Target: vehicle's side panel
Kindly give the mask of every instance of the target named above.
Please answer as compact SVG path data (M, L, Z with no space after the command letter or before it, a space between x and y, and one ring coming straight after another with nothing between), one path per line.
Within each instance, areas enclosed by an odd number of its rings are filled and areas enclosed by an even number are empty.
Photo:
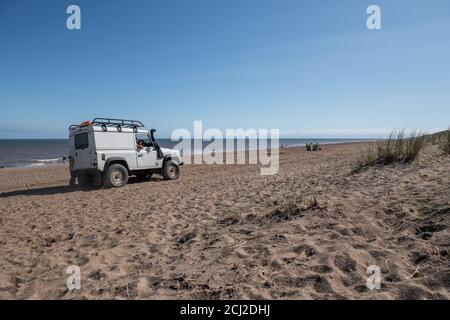
M108 132L95 131L94 133L95 137L97 150L105 150L109 149L120 150L127 150L134 149L136 145L135 138L134 140L134 135L132 132L128 132L106 131Z
M114 150L109 150L105 149L107 150L98 150L98 168L100 171L104 171L105 167L106 161L111 158L119 158L124 160L127 164L129 170L136 170L137 166L136 151L132 150L126 150L122 151Z
M137 168L136 145L135 137L133 132L126 132L108 131L104 132L95 130L94 133L97 149L98 169L103 172L106 161L110 158L123 158L127 163L130 170L134 170Z
M141 150L137 153L137 161L138 169L154 169L160 167L160 163L163 161L158 161L156 148L152 147L148 147Z

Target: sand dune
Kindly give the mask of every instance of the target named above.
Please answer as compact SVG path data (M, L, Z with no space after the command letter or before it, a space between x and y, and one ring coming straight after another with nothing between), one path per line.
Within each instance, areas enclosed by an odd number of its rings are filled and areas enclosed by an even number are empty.
M358 174L350 174L354 156L365 148L364 144L326 145L321 152L305 152L302 148L282 149L280 171L277 176L260 176L258 166L222 165L190 165L182 167L182 177L176 181L165 181L157 177L145 182L131 183L122 189L80 189L68 187L68 169L62 165L34 168L0 169L0 298L17 299L79 299L316 299L450 299L450 231L450 158L441 156L431 147L413 164L370 168ZM381 267L382 289L370 291L366 286L367 269L371 264ZM66 287L68 265L78 265L81 269L81 290L69 291Z

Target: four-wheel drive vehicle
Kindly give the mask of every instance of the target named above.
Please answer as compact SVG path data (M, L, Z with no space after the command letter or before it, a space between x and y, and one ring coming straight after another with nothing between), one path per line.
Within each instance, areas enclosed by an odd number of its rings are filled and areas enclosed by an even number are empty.
M75 184L76 179L80 185L91 181L95 186L120 187L127 184L129 176L134 175L140 178L144 178L156 173L160 174L167 180L177 179L180 174L179 166L183 164L179 151L160 147L154 137L154 129L147 131L141 121L103 118L96 118L92 121L86 121L79 125L72 125L69 129L69 161L71 178L70 184Z

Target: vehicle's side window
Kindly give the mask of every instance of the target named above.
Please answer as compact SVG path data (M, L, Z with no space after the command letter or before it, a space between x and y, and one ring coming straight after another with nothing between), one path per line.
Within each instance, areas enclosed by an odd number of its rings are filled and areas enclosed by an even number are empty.
M80 150L85 149L89 147L88 134L87 132L83 132L75 135L75 148L76 150Z
M140 144L144 147L152 147L153 145L153 144L150 139L148 135L146 134L140 133L142 134L136 134L136 141L138 145Z

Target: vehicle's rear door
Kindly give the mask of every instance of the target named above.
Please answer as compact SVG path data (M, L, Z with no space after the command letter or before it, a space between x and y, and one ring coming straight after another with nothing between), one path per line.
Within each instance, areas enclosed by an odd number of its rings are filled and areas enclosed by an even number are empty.
M75 134L74 137L74 141L75 151L73 165L73 170L84 169L88 168L92 166L91 160L92 156L92 146L89 145L93 143L93 141L91 141L89 133L86 131L82 131Z

